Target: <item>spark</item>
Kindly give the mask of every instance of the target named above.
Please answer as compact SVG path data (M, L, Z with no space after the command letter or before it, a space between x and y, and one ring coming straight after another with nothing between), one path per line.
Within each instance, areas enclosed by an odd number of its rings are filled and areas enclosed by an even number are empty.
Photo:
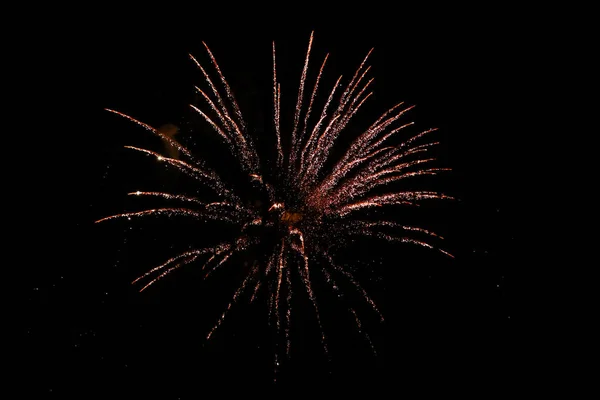
M273 320L278 337L283 336L285 345L277 343L274 359L276 371L281 363L280 351L290 358L292 315L292 299L296 292L294 280L297 271L300 285L313 306L324 352L329 358L329 349L313 280L321 275L341 301L350 296L344 290L345 285L366 302L383 322L384 318L376 303L349 270L335 262L335 255L351 236L371 237L392 243L404 243L438 251L449 257L453 256L438 244L443 237L429 229L387 220L362 219L370 209L397 206L418 206L425 201L453 199L443 193L421 190L399 190L390 184L413 178L438 174L449 169L432 167L435 157L423 157L437 142L421 143L422 138L436 130L430 129L414 134L397 145L390 144L392 138L410 129L415 122L398 123L413 107L398 103L379 116L366 130L358 134L338 159L329 164L332 148L351 120L372 96L373 78L369 78L370 67L366 64L374 49L363 58L350 81L344 85L341 76L334 83L316 121L311 121L319 87L324 77L329 54L325 55L310 92L310 62L314 36L311 32L301 74L291 127L284 126L281 111L282 84L278 81L275 42L272 48L273 107L274 165L262 164L237 101L211 50L202 42L218 78L214 82L197 58L189 56L199 69L209 90L196 89L208 106L208 112L195 105L190 105L239 161L239 172L260 192L249 199L242 199L238 189L226 183L215 171L193 156L191 151L173 139L147 124L115 110L107 110L131 121L163 139L180 152L182 159L171 158L150 150L132 146L127 148L153 157L163 165L177 169L213 191L219 198L208 202L193 196L155 191L135 191L128 194L137 197L157 197L186 204L191 208L169 207L122 213L101 218L95 222L150 216L185 217L201 222L209 220L226 222L238 228L239 234L229 240L216 245L177 254L133 280L136 285L144 281L141 292L183 266L203 261L201 268L207 278L232 260L233 255L245 253L259 243L267 243L268 250L264 265L255 259L234 293L233 298L205 338L211 339L229 312L251 284L249 298L252 303L264 287L268 291L269 323ZM376 350L355 308L348 306L357 328L376 355ZM287 131L290 135L290 142L282 140ZM390 188L386 194L374 189ZM277 237L270 243L268 237Z

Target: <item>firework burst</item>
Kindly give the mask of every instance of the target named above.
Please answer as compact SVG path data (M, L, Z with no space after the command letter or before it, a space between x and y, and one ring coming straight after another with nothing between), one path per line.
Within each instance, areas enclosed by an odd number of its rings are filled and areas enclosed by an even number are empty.
M245 275L228 306L207 335L208 340L223 322L232 306L244 295L253 301L261 289L267 291L270 317L279 337L284 338L275 353L275 365L279 366L281 354L290 354L290 328L292 321L292 297L298 290L292 287L293 280L299 281L316 314L324 350L328 352L327 339L321 325L318 303L313 284L315 279L322 279L338 297L343 297L342 285L358 293L383 322L383 318L376 304L352 273L335 261L335 251L348 243L349 237L364 236L416 245L450 254L434 245L442 238L429 230L388 220L374 219L369 211L374 208L394 206L418 206L422 201L450 198L438 192L409 190L384 192L393 183L420 176L435 175L448 169L431 167L434 158L426 155L436 142L423 142L422 138L435 130L430 129L408 137L398 145L392 145L389 139L413 124L398 122L412 107L399 103L384 113L355 139L335 160L331 154L337 139L372 93L369 89L373 79L367 80L369 51L348 83L343 84L342 76L335 82L322 106L317 108L317 95L328 57L324 57L311 89L307 84L313 38L311 34L301 75L291 130L283 129L281 109L282 89L277 77L276 48L273 42L273 147L276 153L272 165L262 163L232 91L208 46L204 45L218 80L214 80L196 58L189 55L205 79L207 90L196 89L205 102L205 107L190 106L207 122L239 162L243 177L250 182L261 201L249 203L242 195L184 146L159 130L119 111L109 110L143 127L176 149L182 157L172 158L150 150L131 146L126 148L155 158L160 162L189 176L218 195L218 201L209 202L182 194L138 191L129 195L163 198L178 206L144 210L109 216L96 221L164 215L185 217L198 221L215 220L236 226L238 234L215 246L193 249L173 256L133 281L143 291L174 271L186 265L198 262L207 277L225 265L235 255L261 246L264 259L245 266ZM355 309L348 308L358 329L371 342Z

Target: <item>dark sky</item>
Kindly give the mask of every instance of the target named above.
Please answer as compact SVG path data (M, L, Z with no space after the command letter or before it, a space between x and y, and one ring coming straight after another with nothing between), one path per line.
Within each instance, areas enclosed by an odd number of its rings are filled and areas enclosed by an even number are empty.
M499 385L512 380L518 361L514 348L517 338L511 326L518 317L517 290L521 274L518 259L517 199L512 185L517 174L518 142L524 128L519 127L518 102L525 46L518 38L519 21L501 22L497 15L484 12L475 20L456 10L454 14L415 18L408 14L392 18L364 17L366 23L340 17L286 21L291 11L274 23L266 17L244 17L245 23L218 23L225 14L199 16L197 20L165 15L160 18L104 15L87 24L84 19L50 26L35 55L37 73L28 73L33 103L45 106L32 118L42 123L38 133L27 138L36 143L42 203L36 206L36 243L31 243L32 260L19 286L23 310L19 330L23 351L18 370L28 388L44 396L56 398L89 398L97 394L168 399L196 398L212 388L273 390L293 388L334 387L339 389L370 388L374 395L385 389L397 393L414 386L436 391L449 385ZM370 122L399 101L418 105L407 118L423 129L438 127L438 159L454 171L431 182L461 200L450 205L436 206L414 218L443 232L454 260L411 248L362 245L353 250L357 259L377 262L365 284L381 304L387 321L381 325L364 308L365 326L378 352L376 357L341 309L324 301L326 334L331 338L331 362L323 354L312 317L300 307L293 345L293 357L281 367L279 386L273 385L273 331L267 326L266 309L243 302L212 340L204 340L235 288L224 279L202 282L191 266L139 294L130 281L185 246L203 241L211 233L181 221L162 222L158 233L148 222L93 224L98 218L138 207L126 194L141 187L149 190L177 184L146 158L122 149L124 145L158 146L150 134L103 109L113 108L155 126L171 124L190 130L195 120L188 103L201 104L193 89L205 83L188 56L191 52L209 68L202 41L209 45L234 91L251 128L258 134L270 135L271 41L276 40L283 95L294 99L309 36L314 29L312 74L329 51L328 80L350 76L371 47L376 48L371 58L374 95L357 121Z

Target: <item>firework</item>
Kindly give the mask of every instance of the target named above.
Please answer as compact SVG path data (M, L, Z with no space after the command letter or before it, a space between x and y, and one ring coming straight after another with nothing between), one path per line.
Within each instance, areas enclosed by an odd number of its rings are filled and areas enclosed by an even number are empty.
M302 71L291 129L285 131L281 119L281 85L277 78L276 48L273 42L273 146L276 156L272 166L262 163L234 95L209 48L204 44L218 81L214 81L197 59L189 55L204 77L208 90L197 89L207 105L203 108L191 105L192 109L208 123L239 162L243 175L266 201L250 203L188 149L163 132L118 111L108 110L138 124L159 137L179 154L178 158L167 157L151 150L130 146L126 148L151 156L168 167L177 169L213 191L220 200L211 202L181 194L136 191L129 195L163 198L178 203L178 207L159 208L113 215L96 221L163 215L187 217L199 221L213 220L230 224L238 228L236 236L215 246L193 249L176 255L137 278L133 283L141 285L140 292L184 265L199 263L207 277L226 263L234 255L262 245L269 249L263 262L250 263L246 268L246 274L226 309L207 335L208 340L220 325L233 305L245 294L252 302L260 290L267 290L270 316L279 335L285 339L275 355L275 366L279 365L280 353L290 354L291 298L297 291L291 283L297 278L315 310L324 351L328 352L327 339L321 325L317 297L313 288L313 279L323 279L338 297L343 298L340 282L360 295L383 322L383 317L374 301L349 270L336 263L334 249L344 245L351 236L366 236L393 242L408 243L450 254L433 244L442 237L429 230L392 221L373 219L368 212L372 207L415 206L425 200L450 199L439 192L413 190L382 192L393 183L419 176L437 174L448 169L429 167L436 158L425 156L437 142L422 143L422 138L435 130L425 130L393 146L389 139L413 124L398 122L412 107L399 103L387 111L355 138L342 155L331 163L331 151L340 135L372 93L369 89L373 79L367 80L369 51L348 83L344 85L341 76L329 91L321 108L317 106L317 94L328 58L324 57L311 89L307 83L313 38L311 34ZM349 307L358 330L364 334L375 351L356 311Z

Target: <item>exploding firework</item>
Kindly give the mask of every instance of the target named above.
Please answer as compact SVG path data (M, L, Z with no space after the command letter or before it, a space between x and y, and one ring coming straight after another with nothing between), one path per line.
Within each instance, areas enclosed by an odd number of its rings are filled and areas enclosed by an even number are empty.
M189 55L204 77L208 90L196 89L205 102L205 107L190 106L207 122L239 163L241 174L253 188L254 202L224 179L171 135L115 110L108 110L137 124L159 137L171 150L169 156L131 145L127 148L155 158L167 167L178 170L214 192L219 200L208 202L199 197L162 192L135 191L129 195L162 198L173 202L174 206L113 215L96 221L163 215L186 217L199 222L210 220L231 224L238 233L229 240L207 247L191 249L173 256L133 281L143 291L182 266L197 263L207 277L228 263L233 256L261 248L253 254L265 254L264 258L243 266L245 275L225 310L207 335L208 340L222 323L232 306L244 295L253 301L261 289L267 293L270 318L282 342L275 353L275 366L279 365L281 353L290 354L290 327L292 323L292 296L298 292L296 280L314 309L324 351L328 352L327 340L321 322L313 280L320 279L339 297L343 297L342 286L359 294L365 303L384 321L377 305L351 271L336 262L336 250L345 247L352 238L362 236L417 245L451 255L434 244L442 238L430 230L372 216L371 209L392 206L417 206L424 200L451 198L438 192L415 190L384 190L399 186L390 184L421 176L435 175L448 169L432 167L433 157L425 156L437 142L423 142L423 138L436 129L419 132L392 146L390 139L414 123L400 123L401 118L412 108L399 103L385 112L347 146L339 157L332 157L332 150L339 136L372 93L368 91L373 79L367 80L369 51L348 83L342 85L342 76L337 80L324 99L322 106L317 107L317 95L328 57L322 61L311 90L306 86L313 38L311 34L301 75L291 130L283 129L281 114L281 85L277 78L276 49L273 42L273 127L272 146L275 156L271 163L263 163L230 87L209 48L204 44L218 80L214 80L196 58ZM348 308L359 330L370 341L354 308Z

